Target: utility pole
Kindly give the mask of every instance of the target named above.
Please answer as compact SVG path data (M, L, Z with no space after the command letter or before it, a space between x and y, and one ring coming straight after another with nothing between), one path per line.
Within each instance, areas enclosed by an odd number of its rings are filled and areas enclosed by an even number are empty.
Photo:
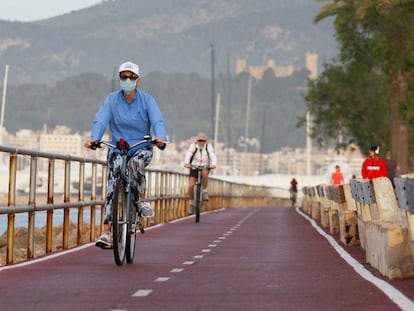
M216 110L215 123L214 134L215 132L214 139L214 147L217 148L218 134L219 122L220 116L219 118L220 110L220 93L217 93L217 99Z
M231 106L230 108L231 102L231 84L230 63L230 58L228 54L227 55L227 105L227 134L226 145L227 149L226 156L226 164L229 165L230 163L230 158L229 150L231 145L230 141L231 137L230 133L231 131Z
M307 161L307 175L310 176L311 174L311 150L312 146L311 139L311 125L312 119L310 111L307 108L306 113L306 141L307 149L306 147ZM310 71L309 78L309 79L314 80L317 78L317 73L318 55L315 53L306 53L306 68Z
M9 65L6 65L5 68L4 80L3 85L2 105L1 109L0 124L0 144L3 144L3 131L4 119L5 109L6 99L7 87L8 75Z
M265 134L265 130L266 114L266 110L264 110L262 125L262 130L260 142L260 149L259 168L259 175L262 175L263 173L263 158L264 150Z
M249 137L249 129L250 111L251 92L252 75L249 73L248 86L247 100L246 107L246 111L245 130L245 145L244 152L247 152L247 145Z
M211 105L212 112L211 117L211 121L212 137L215 137L214 129L215 123L214 119L215 117L215 71L214 73L215 65L215 58L214 60L215 55L214 50L214 46L215 45L211 44L211 99L212 107Z
M311 141L311 116L309 110L307 110L306 113L306 148L307 168L307 176L310 176L311 174L311 150L312 146Z

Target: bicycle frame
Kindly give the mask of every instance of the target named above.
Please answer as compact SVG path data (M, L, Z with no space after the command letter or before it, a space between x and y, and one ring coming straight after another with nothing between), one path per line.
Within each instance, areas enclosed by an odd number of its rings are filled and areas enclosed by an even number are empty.
M139 207L134 203L139 200L139 195L134 183L135 181L129 169L129 163L128 151L135 147L149 142L153 144L157 141L152 140L150 136L145 136L144 139L131 146L121 138L116 146L108 142L100 141L95 142L91 145L91 149L101 148L101 143L119 151L120 151L121 160L120 167L115 176L113 197L111 206L112 218L110 223L112 228L114 258L117 265L122 265L126 259L127 263L133 263L135 251L136 230L138 226L142 234L145 232L141 225L141 215Z
M191 169L197 170L197 180L195 184L194 189L195 211L195 221L197 224L200 220L200 214L202 206L203 201L202 188L202 172L204 169L208 169L208 167L206 166L191 166Z

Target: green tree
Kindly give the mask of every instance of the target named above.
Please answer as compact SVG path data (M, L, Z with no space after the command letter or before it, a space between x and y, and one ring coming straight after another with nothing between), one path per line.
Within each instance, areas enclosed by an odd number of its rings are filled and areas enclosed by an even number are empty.
M364 81L374 83L383 82L385 77L385 84L380 85L386 88L387 104L384 114L389 113L389 120L376 114L370 114L369 118L378 118L375 123L384 125L388 131L388 137L379 137L379 143L385 146L389 145L401 168L402 173L408 171L408 126L411 120L409 118L410 114L403 113L411 110L410 99L412 93L410 80L412 75L412 54L414 39L414 26L412 12L414 1L410 0L364 0L360 1L352 0L333 1L319 0L319 2L328 2L315 18L314 23L331 16L335 17L335 30L337 39L340 45L340 62L344 65L345 73L360 82ZM353 91L371 94L382 94L376 85L364 83L366 89L355 85ZM349 103L359 107L363 106L362 99L370 97L365 94L361 94L356 102ZM360 133L356 133L356 137L365 135L364 131L373 131L373 136L379 134L366 126ZM377 104L378 100L373 96L373 103ZM313 97L309 96L307 100L309 104Z
M383 142L388 134L388 114L384 113L387 108L385 87L380 87L385 85L384 76L366 71L364 75L360 73L361 68L357 67L346 68L339 64L327 64L318 79L309 81L308 93L306 97L310 111L313 117L312 135L321 146L330 141L339 149L346 148L348 144L355 143L363 150L367 150L373 142ZM301 124L306 121L302 119Z

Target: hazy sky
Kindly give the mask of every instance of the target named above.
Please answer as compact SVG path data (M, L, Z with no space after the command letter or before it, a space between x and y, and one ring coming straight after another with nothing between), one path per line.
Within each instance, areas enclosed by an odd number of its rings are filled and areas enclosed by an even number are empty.
M100 3L102 0L0 0L0 19L14 21L32 21L52 17L91 6Z

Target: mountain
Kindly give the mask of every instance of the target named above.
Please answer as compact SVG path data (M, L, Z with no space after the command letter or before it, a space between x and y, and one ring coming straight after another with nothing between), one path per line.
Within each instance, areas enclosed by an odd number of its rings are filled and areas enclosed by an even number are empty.
M24 128L39 130L46 125L50 129L57 125L66 125L76 132L82 132L90 129L91 122L99 105L111 89L115 88L114 72L122 61L131 60L137 62L143 75L141 87L154 96L159 103L166 119L168 131L174 141L186 140L201 130L212 135L214 110L212 106L211 85L212 51L214 51L215 91L221 94L219 140L243 150L243 136L263 140L261 151L268 153L286 146L301 147L305 146L305 130L296 128L297 117L305 115L305 104L302 95L308 73L304 68L306 52L318 52L320 64L338 54L330 20L313 26L312 21L322 5L312 0L107 0L95 6L48 19L28 23L0 21L0 74L9 63L9 84L4 126L12 133ZM246 135L248 74L234 75L236 59L244 58L250 66L263 66L271 58L280 67L292 65L298 69L291 77L275 77L273 73L266 73L261 81L254 81L251 91L251 104L248 135Z
M245 58L249 65L261 66L269 59L274 59L278 66L294 65L297 69L305 67L305 53L309 51L318 53L321 62L334 56L337 52L331 22L324 21L316 26L311 23L321 6L317 1L303 0L106 0L97 5L45 20L24 23L0 20L0 69L6 64L10 64L9 79L10 84L34 83L43 83L51 85L62 79L87 72L98 73L110 78L115 68L125 60L137 61L144 75L152 71L189 73L195 72L205 77L211 76L212 47L214 47L215 73L225 73L228 66L233 72L236 59Z

